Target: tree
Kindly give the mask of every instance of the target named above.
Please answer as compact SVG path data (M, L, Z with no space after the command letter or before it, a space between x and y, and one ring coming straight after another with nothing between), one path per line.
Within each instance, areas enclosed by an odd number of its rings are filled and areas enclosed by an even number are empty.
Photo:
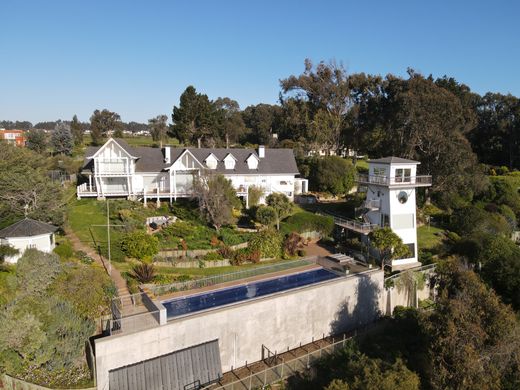
M3 264L6 258L13 256L19 253L18 249L8 244L1 244L0 247L0 264Z
M369 235L371 245L379 251L382 262L383 265L387 264L390 260L406 258L413 256L409 248L403 243L401 238L395 233L394 233L390 227L385 227L372 231Z
M105 137L110 134L114 134L118 130L122 130L122 123L119 114L110 111L104 108L102 111L96 109L90 119L90 128L93 145L101 145L103 137Z
M77 145L82 145L83 143L83 128L82 124L78 121L77 115L74 115L72 121L70 125L70 129L73 137L74 144Z
M194 178L194 184L193 186L194 194L198 199L200 211L204 217L218 232L223 225L228 225L234 223L233 208L240 208L240 202L236 195L236 192L230 180L226 179L223 175L217 175L207 172L202 175Z
M153 256L157 254L158 250L159 241L157 237L146 233L145 231L138 230L134 232L126 234L121 243L121 248L126 255L144 262L151 262Z
M185 144L192 144L196 143L200 149L203 140L208 144L215 143L218 138L215 107L206 95L198 93L193 86L188 86L181 96L179 106L174 106L172 117L171 135L177 138Z
M224 141L226 148L233 144L237 143L244 135L246 130L238 102L227 97L219 97L213 103L215 107L216 111L217 122L219 127L219 138Z
M168 125L167 124L168 117L165 115L159 115L154 118L148 120L148 123L152 137L155 142L164 142L167 138Z
M280 228L280 224L281 220L290 215L292 211L292 204L285 194L279 193L271 193L266 199L267 205L271 207L274 211L276 216L276 222L277 230L281 229Z
M255 214L255 220L259 222L261 224L265 226L271 226L275 224L277 220L277 215L275 210L273 207L261 205L261 206L257 207Z
M273 229L266 229L254 235L249 242L248 247L251 252L256 252L260 253L260 256L264 258L273 258L278 259L282 257L282 252L283 236L277 231Z
M49 160L38 154L25 148L18 148L5 143L0 143L0 186L0 218L5 221L14 221L27 213L28 217L47 222L51 221L55 224L62 224L64 215L63 190L59 183L54 183L48 178Z
M340 195L346 195L352 188L354 184L356 170L352 163L349 161L337 156L328 156L321 158L315 158L311 159L311 167L309 177L310 184L314 190L322 192L328 192L335 196Z
M47 138L45 133L41 130L36 129L32 129L27 132L27 139L26 146L30 149L38 153L42 153L46 151L47 147Z
M248 187L248 204L249 208L256 206L257 206L264 194L264 189L260 186L253 185Z
M485 389L516 388L519 382L520 344L519 326L514 314L509 308L500 302L496 295L481 282L476 274L463 268L455 259L447 262L437 267L436 283L438 287L438 297L435 310L424 321L425 331L429 338L431 366L430 381L434 389L454 388L459 389Z
M281 137L282 107L275 105L263 104L259 104L254 106L249 106L241 113L246 129L246 136L249 142L256 144L271 145L273 142L273 134L277 134Z
M59 121L56 126L52 134L51 139L51 144L53 148L55 153L60 154L70 155L72 153L73 143L73 137L69 126L63 122Z
M310 59L305 59L305 71L297 77L291 76L281 81L282 93L286 95L281 97L283 105L289 100L309 103L305 105L307 110L299 111L308 113L308 118L305 122L309 133L309 140L317 140L320 149L324 149L328 151L336 151L340 149L342 139L341 135L344 128L346 116L352 105L351 90L348 77L346 71L342 65L332 61L327 64L322 61L314 68Z
M435 84L432 79L427 79L410 69L408 80L389 75L384 80L368 76L357 76L353 94L357 95L357 106L352 121L354 130L353 136L359 140L360 148L373 156L393 155L421 161L419 173L433 175L433 191L447 208L452 203L450 197L457 195L470 200L474 194L481 192L486 188L487 182L465 135L472 119L467 116L459 98L448 90Z

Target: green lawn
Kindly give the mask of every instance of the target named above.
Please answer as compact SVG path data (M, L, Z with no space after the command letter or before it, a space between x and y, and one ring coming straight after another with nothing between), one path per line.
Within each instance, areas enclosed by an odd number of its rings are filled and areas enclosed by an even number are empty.
M419 249L428 250L434 249L436 247L442 244L442 232L445 230L432 226L421 226L417 229L418 241L418 245Z

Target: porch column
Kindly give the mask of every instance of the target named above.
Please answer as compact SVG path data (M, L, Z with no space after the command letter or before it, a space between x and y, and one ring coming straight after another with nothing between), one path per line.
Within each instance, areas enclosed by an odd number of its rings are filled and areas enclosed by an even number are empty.
M173 187L171 171L169 171L169 178L168 176L169 182L169 199L171 205L172 203L172 197Z
M144 202L144 207L147 207L147 191L146 187L143 188Z
M174 170L173 173L174 173L173 178L174 194L174 199L176 202L177 198L177 189L176 174L176 170Z
M93 192L92 185L92 175L90 174L88 175L89 183L89 192Z
M160 195L159 184L158 183L156 190L157 196L156 203L158 209L160 206Z

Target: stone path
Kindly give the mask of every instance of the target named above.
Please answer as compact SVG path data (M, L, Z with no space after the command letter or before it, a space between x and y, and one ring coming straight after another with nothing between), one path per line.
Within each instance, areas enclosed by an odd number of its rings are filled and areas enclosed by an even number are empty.
M323 257L334 254L335 253L332 248L329 248L325 246L319 245L317 241L313 241L303 248L306 252L306 256L319 256Z
M122 297L125 296L130 295L126 282L119 271L115 267L111 266L111 273L109 273L109 266L108 262L102 255L98 253L86 243L82 242L72 230L68 227L66 227L65 230L66 235L71 242L75 250L84 252L94 260L98 264L102 266L110 276L114 283L117 289L118 296Z

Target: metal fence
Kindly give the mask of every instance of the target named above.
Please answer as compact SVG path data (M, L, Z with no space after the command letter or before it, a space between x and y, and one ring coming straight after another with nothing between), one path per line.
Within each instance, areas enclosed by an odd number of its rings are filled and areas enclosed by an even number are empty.
M145 329L156 326L160 324L160 310L145 292L133 294L114 298L111 305L112 313L112 318L109 322L108 330L110 334L114 334L132 332Z
M424 272L428 271L430 272L435 270L436 266L436 264L428 264L430 265L419 266L421 267L410 268L405 271L420 272ZM385 285L390 281L394 281L402 277L403 272L400 272L396 274L391 276L384 279Z
M316 255L302 259L290 261L285 261L274 264L251 268L241 271L216 275L211 277L200 279L191 280L183 282L178 282L166 285L150 285L146 287L155 295L162 295L167 293L201 288L218 284L266 274L304 266L314 264L316 264L317 259Z
M352 337L348 338L344 336L341 340L330 344L296 358L286 361L279 358L283 362L259 372L254 373L239 380L226 384L213 384L202 389L213 390L248 390L260 388L282 381L289 377L307 370L319 360L324 357L332 355L344 348L346 344Z

